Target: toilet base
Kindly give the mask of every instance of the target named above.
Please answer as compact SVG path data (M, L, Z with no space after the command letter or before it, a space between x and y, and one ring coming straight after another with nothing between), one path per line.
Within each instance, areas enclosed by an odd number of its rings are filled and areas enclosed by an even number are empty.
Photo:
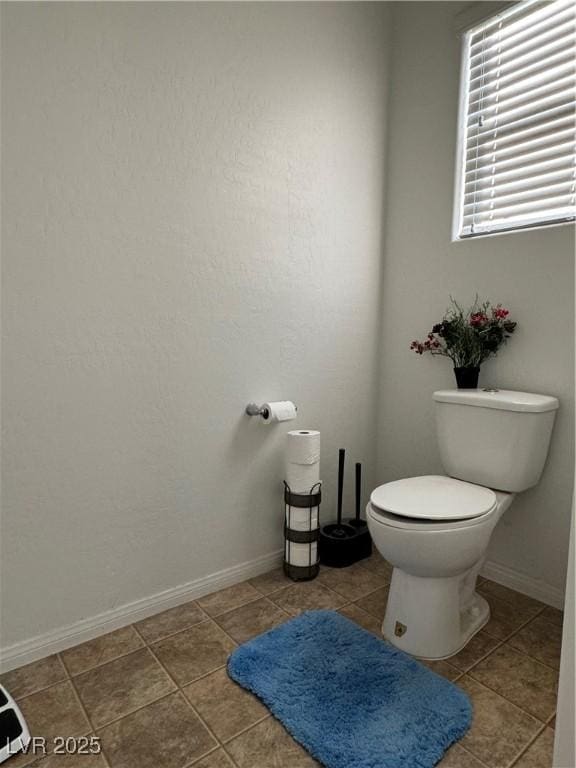
M458 653L489 620L490 612L487 601L474 591L477 569L473 569L473 582L470 586L470 573L452 577L432 579L413 576L395 568L393 572L386 611L382 627L383 635L391 644L412 655L427 660L437 660L446 659Z

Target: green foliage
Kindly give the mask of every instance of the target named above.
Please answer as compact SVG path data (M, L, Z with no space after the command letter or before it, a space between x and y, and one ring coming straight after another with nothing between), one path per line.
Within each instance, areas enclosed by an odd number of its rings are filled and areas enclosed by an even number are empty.
M490 301L479 302L477 296L471 308L464 309L451 297L451 305L446 311L440 323L435 324L424 342L416 340L411 343L410 348L420 355L426 352L447 357L453 361L454 367L478 367L489 357L496 354L498 350L514 332L517 323L508 319L509 311L500 304L492 305Z

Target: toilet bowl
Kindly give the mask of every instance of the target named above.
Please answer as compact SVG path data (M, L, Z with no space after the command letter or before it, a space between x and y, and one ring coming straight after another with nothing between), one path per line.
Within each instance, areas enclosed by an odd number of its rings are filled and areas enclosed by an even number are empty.
M366 519L375 546L385 559L394 566L382 634L398 647L422 658L441 659L456 654L489 619L489 609L485 600L475 592L476 581L493 530L502 515L512 502L515 494L499 492L444 476L426 476L405 479L384 485L375 490L366 509Z
M446 475L430 475L406 478L384 484L374 490L366 509L366 519L375 547L393 568L382 632L386 639L404 651L425 659L444 659L456 654L488 621L490 614L488 603L475 589L477 577L484 561L493 530L518 493L537 484L544 468L558 403L555 397L502 390L445 390L434 393L438 442Z

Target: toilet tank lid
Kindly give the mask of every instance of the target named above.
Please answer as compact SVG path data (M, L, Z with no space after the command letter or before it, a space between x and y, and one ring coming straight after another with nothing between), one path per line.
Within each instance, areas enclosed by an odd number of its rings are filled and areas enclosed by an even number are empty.
M450 403L511 411L530 412L544 412L558 409L559 405L558 399L552 396L505 390L487 388L485 389L466 389L444 390L434 392L433 399L437 402Z

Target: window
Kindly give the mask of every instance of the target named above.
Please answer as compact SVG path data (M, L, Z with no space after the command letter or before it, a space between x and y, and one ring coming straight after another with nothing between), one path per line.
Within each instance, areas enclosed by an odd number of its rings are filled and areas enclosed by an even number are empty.
M576 135L575 125L576 81L576 7L573 0L525 0L467 31L464 38L454 226L454 239L458 239L573 221L576 216Z

